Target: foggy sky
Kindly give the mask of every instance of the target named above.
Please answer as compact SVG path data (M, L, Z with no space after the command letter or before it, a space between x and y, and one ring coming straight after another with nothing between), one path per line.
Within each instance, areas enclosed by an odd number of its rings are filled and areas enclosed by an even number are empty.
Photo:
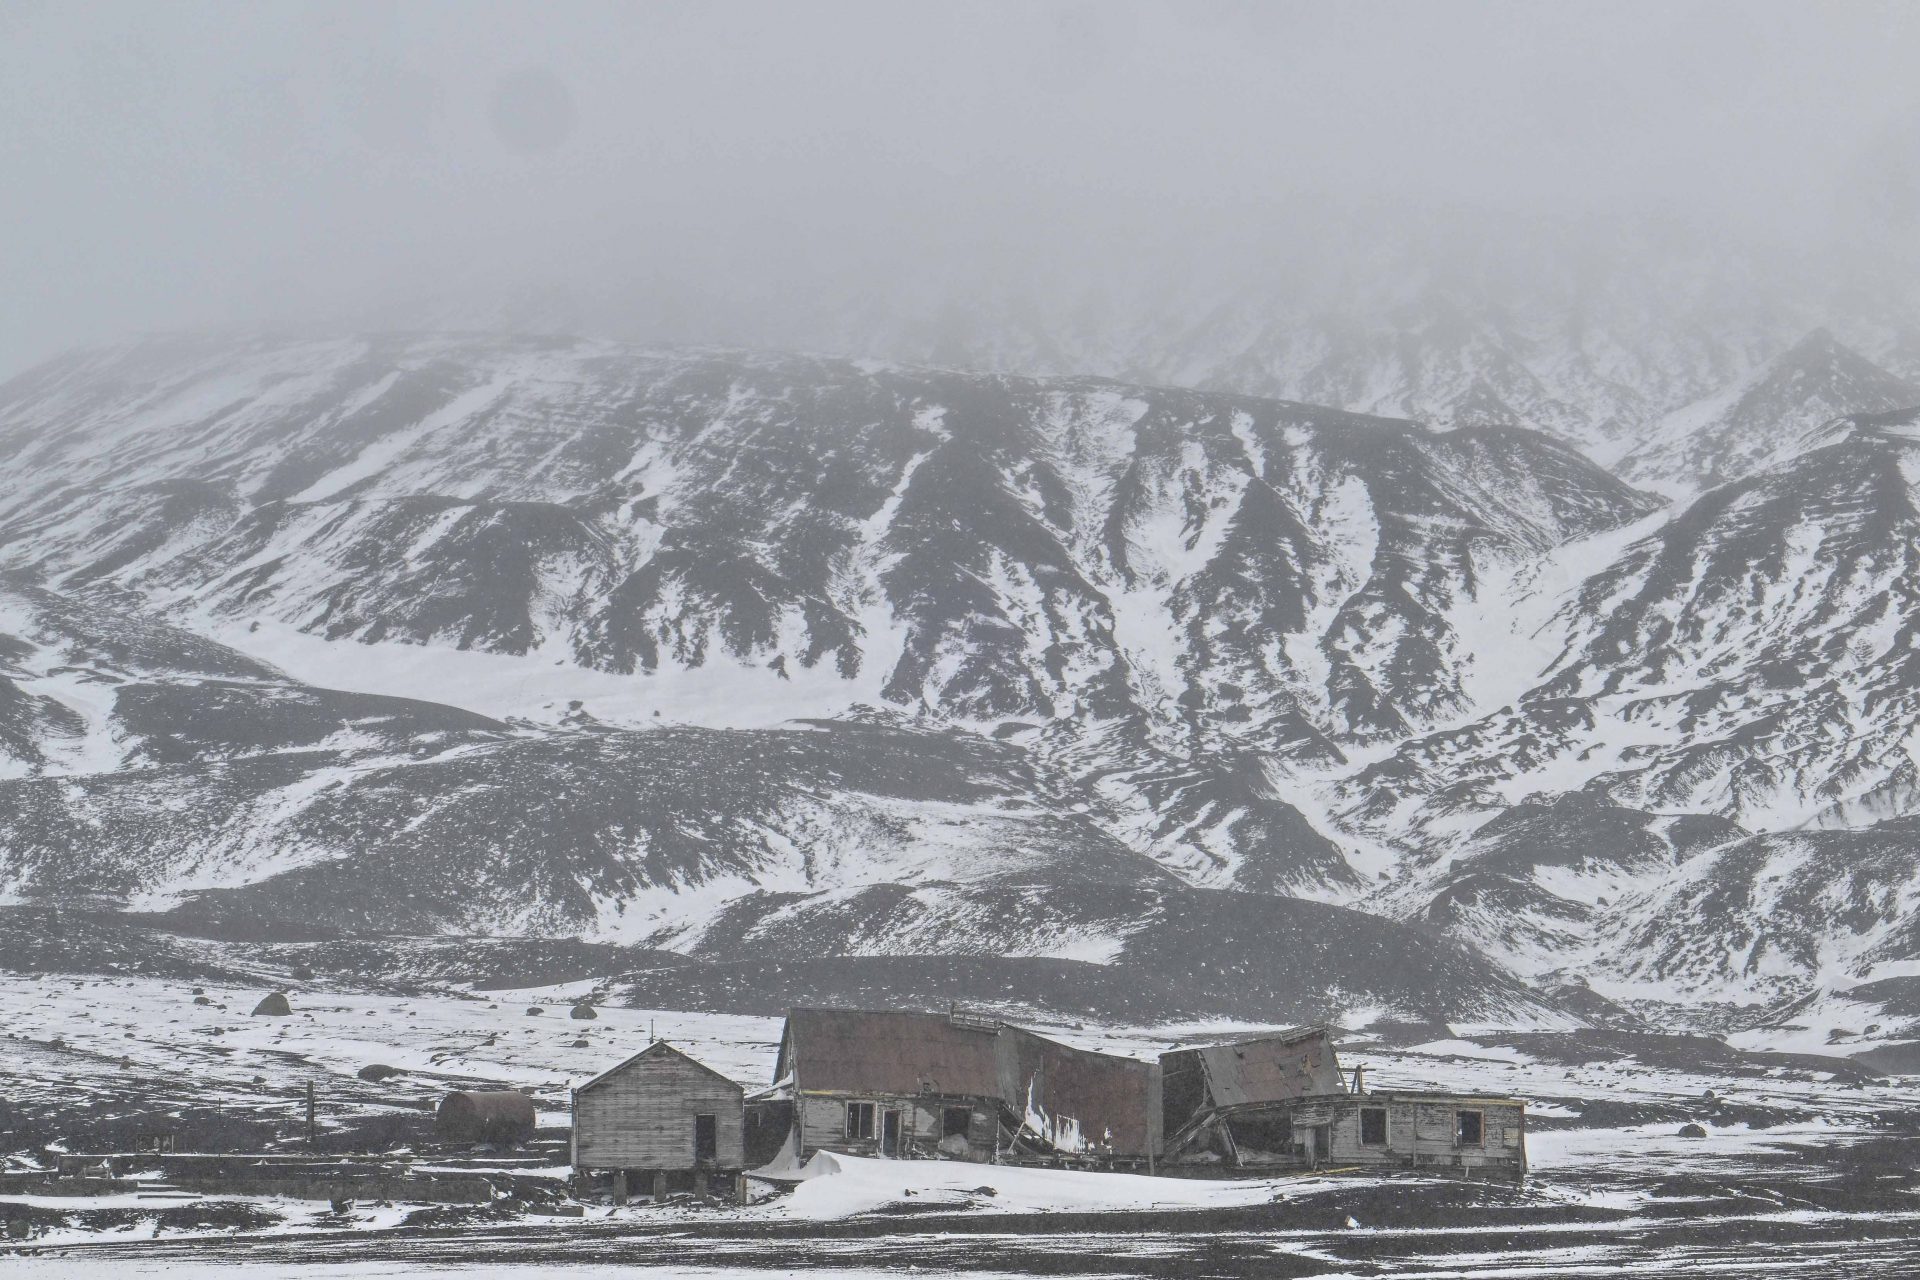
M1407 230L1532 220L1593 244L1618 225L1655 224L1880 277L1912 269L1920 200L1920 9L1913 4L1514 4L1196 3L354 4L0 3L0 377L68 347L142 330L508 316L545 298L593 298L599 320L668 339L805 342L818 298L886 300L980 278L1067 286L1155 271L1226 282L1295 262L1334 272L1368 270L1354 219Z

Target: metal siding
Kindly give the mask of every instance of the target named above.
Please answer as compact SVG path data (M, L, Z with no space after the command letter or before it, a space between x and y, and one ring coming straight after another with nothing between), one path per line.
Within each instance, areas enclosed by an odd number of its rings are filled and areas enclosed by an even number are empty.
M1325 1031L1314 1031L1207 1046L1188 1051L1203 1061L1214 1106L1231 1106L1278 1101L1310 1095L1338 1093L1342 1087L1341 1073L1331 1037Z
M1023 1029L1003 1025L994 1029L956 1024L943 1014L796 1009L789 1015L775 1078L792 1077L795 1088L809 1099L800 1123L806 1150L870 1151L878 1143L848 1142L844 1135L844 1109L833 1102L848 1099L916 1109L915 1138L937 1140L938 1108L963 1101L996 1118L1001 1106L1024 1118L1030 1103L1046 1118L1077 1124L1087 1154L1143 1157L1156 1148L1158 1067L1152 1063L1068 1046Z
M1004 1028L1001 1034L1001 1094L1016 1116L1025 1117L1031 1108L1051 1121L1065 1121L1077 1128L1086 1154L1143 1157L1150 1151L1150 1112L1153 1108L1155 1067L1147 1062L1075 1048L1019 1028Z
M995 1049L997 1032L956 1025L941 1014L811 1009L794 1009L790 1014L785 1042L790 1046L791 1060L784 1054L781 1069L795 1071L799 1087L813 1093L908 1096L931 1093L953 1096L994 1096L998 1092Z
M435 1132L443 1140L458 1142L522 1142L532 1137L537 1125L536 1110L531 1097L512 1091L460 1091L446 1095L436 1113Z

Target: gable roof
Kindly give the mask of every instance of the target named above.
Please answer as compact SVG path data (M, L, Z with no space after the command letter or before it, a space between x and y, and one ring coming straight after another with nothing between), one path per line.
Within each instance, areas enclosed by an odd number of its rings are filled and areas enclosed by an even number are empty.
M946 1015L936 1013L795 1008L789 1014L774 1077L777 1082L797 1072L797 1086L804 1091L903 1094L931 1093L998 1097L997 1029L957 1024Z
M658 1040L645 1049L600 1073L576 1088L575 1093L583 1092L602 1083L651 1057L671 1056L690 1064L702 1072L737 1090L745 1091L739 1083L674 1047L665 1040Z

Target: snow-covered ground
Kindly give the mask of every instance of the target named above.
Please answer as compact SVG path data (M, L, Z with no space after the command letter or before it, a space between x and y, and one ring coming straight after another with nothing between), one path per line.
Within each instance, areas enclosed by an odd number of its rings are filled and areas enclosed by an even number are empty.
M251 1010L279 981L245 988L203 981L51 974L38 977L1 974L0 1090L14 1098L126 1097L130 1079L182 1104L248 1108L268 1113L303 1102L306 1083L315 1082L322 1111L419 1107L462 1083L490 1083L531 1092L551 1120L563 1119L569 1088L646 1047L657 1035L743 1082L769 1080L780 1026L777 1019L596 1007L596 1020L570 1019L572 1003L587 994L583 983L518 992L438 992L403 995L289 984L290 1017L253 1016ZM357 1072L370 1065L394 1066L402 1073L375 1086L358 1080Z
M264 1115L293 1114L314 1082L324 1121L384 1110L419 1111L451 1088L485 1083L530 1091L548 1124L564 1124L569 1089L662 1037L750 1088L771 1081L780 1023L774 1018L598 1006L594 1021L568 1017L587 984L486 992L433 988L407 994L269 981L251 987L148 977L0 974L0 1093L19 1105L68 1113L139 1098L151 1106L213 1106ZM1491 1092L1524 1098L1533 1106L1530 1151L1535 1176L1549 1183L1632 1161L1733 1157L1760 1148L1791 1148L1850 1141L1872 1132L1883 1114L1913 1105L1907 1087L1852 1082L1794 1064L1744 1059L1738 1068L1642 1060L1631 1050L1563 1053L1557 1038L1458 1028L1460 1034L1406 1047L1355 1036L1341 1046L1344 1065L1363 1066L1370 1087ZM1042 1026L1064 1040L1105 1051L1151 1056L1172 1044L1246 1031L1244 1023L1146 1027ZM818 1215L871 1206L857 1161L818 1182L834 1191L804 1186L779 1212ZM1160 1202L1182 1184L1099 1175L1097 1200L1115 1209ZM1707 1100L1731 1116L1762 1117L1774 1127L1753 1129L1742 1118L1710 1126L1708 1140L1675 1138L1680 1111L1709 1120ZM1036 1207L1057 1191L1063 1208L1087 1193L1039 1173L1021 1176L1040 1179L1003 1202ZM925 1165L926 1190L979 1181L971 1166ZM1272 1193L1244 1181L1201 1196L1197 1204L1238 1203ZM255 1016L250 1012L263 993L286 984L292 1016ZM1575 1120L1595 1102L1626 1118L1617 1126ZM359 1070L378 1063L401 1073L376 1084L358 1079ZM883 1166L890 1181L906 1166Z

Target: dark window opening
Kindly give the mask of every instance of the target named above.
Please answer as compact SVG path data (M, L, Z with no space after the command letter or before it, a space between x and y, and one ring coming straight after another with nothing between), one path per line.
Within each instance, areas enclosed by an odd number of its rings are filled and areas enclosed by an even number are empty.
M1484 1112L1462 1110L1457 1113L1457 1143L1463 1146L1484 1146Z
M875 1103L848 1102L846 1106L846 1138L850 1140L871 1140L875 1133Z
M1166 1134L1172 1136L1181 1130L1199 1111L1204 1103L1204 1077L1196 1066L1176 1066L1163 1076L1163 1126Z
M882 1113L881 1134L882 1155L893 1156L901 1154L902 1132L901 1111L889 1109Z
M1384 1146L1388 1144L1388 1110L1383 1107L1362 1107L1360 1111L1360 1131L1359 1140L1362 1145L1377 1146Z
M694 1153L696 1161L711 1161L717 1159L717 1123L716 1116L712 1114L699 1114L694 1117Z
M971 1125L972 1114L970 1109L961 1107L949 1107L943 1109L942 1120L942 1137L967 1136Z

